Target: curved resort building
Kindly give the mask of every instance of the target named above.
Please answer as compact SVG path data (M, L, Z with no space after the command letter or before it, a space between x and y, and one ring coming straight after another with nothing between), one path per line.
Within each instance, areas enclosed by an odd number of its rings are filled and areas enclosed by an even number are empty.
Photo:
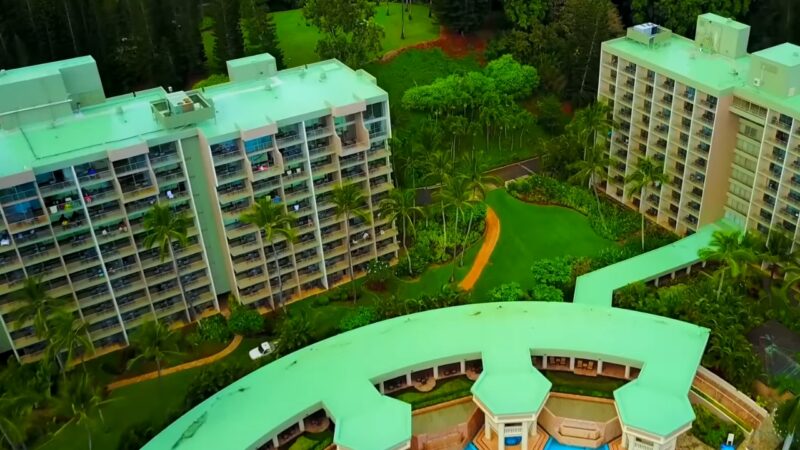
M695 416L688 397L709 335L709 330L672 319L611 307L612 291L633 282L665 279L699 264L697 250L707 245L712 232L725 224L712 224L675 243L579 277L573 303L520 302L477 304L434 310L387 320L326 339L271 363L217 393L165 429L143 450L256 449L285 448L301 434L331 427L336 448L358 450L479 448L490 449L520 448L524 449L599 448L638 450L673 450L678 436L690 429ZM427 391L455 376L472 380L471 396L412 412L411 405L391 396L399 392ZM552 380L561 377L616 381L612 400L554 392Z

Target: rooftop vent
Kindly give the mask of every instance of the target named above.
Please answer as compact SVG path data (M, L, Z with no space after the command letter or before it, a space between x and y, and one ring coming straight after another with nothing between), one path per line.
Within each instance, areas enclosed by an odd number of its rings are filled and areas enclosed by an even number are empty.
M670 39L671 35L671 31L668 29L656 24L648 22L648 23L641 24L628 28L627 37L631 39L649 46L658 45Z

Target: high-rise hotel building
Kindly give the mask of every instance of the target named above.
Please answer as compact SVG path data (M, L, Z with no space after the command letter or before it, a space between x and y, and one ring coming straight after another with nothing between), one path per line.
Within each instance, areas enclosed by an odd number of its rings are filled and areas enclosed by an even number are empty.
M51 298L63 298L75 316L88 322L91 338L98 348L126 345L135 327L152 318L172 323L219 311L218 296L230 292L244 304L273 309L280 298L286 301L328 288L348 276L347 239L356 271L362 272L369 260L395 258L398 250L394 225L375 212L372 222L353 220L347 228L330 201L332 188L341 183L356 183L364 190L371 212L393 186L387 140L390 135L388 97L372 76L362 70L354 71L337 61L327 61L278 72L270 54L228 61L229 83L185 93L157 88L106 99L94 59L87 57L0 72L0 351L10 349L22 360L37 359L46 345L18 315L18 293L27 277L40 279ZM158 201L192 217L188 246L174 245L174 259L144 246L143 215ZM238 218L255 200L264 197L283 205L298 218L296 242L279 238L271 246L256 227L240 223Z
M657 223L680 234L691 233L701 226L724 217L746 228L768 233L769 229L781 229L800 242L797 229L800 216L800 53L800 47L789 43L747 54L750 26L711 14L698 16L695 40L689 40L657 25L645 24L629 28L626 36L602 43L598 99L611 105L614 126L609 142L610 162L605 190L607 194L635 208ZM636 170L637 162L646 156L662 162L670 180L642 198L626 186L625 178Z

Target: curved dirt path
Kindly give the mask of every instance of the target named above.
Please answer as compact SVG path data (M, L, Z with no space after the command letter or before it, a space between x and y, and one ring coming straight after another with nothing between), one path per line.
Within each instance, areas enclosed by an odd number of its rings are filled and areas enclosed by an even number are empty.
M204 358L199 359L175 366L161 370L161 376L168 375L199 367L219 361L229 355L238 348L242 341L242 336L236 335L230 344L225 348L219 352ZM158 372L154 371L145 374L111 383L106 388L110 391L141 382L151 380L158 378Z
M500 223L498 217L491 207L487 207L485 236L484 241L474 262L470 270L463 280L459 283L459 287L464 290L471 290L479 278L483 270L488 263L491 256L498 241L500 233Z

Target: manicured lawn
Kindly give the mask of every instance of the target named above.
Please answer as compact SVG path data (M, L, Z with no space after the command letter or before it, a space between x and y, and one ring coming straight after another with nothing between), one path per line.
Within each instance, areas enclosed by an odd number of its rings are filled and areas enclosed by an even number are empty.
M473 301L484 301L489 290L503 283L518 282L525 289L532 287L530 272L531 263L536 259L563 256L595 256L603 249L615 244L596 235L589 225L587 218L576 211L560 207L532 205L513 198L504 190L497 189L488 194L487 201L499 216L501 227L500 238L487 266L477 283L473 295Z
M567 372L551 371L548 370L543 373L553 384L552 391L573 394L607 398L613 398L613 392L620 387L627 383L627 381L612 378L602 377L589 377Z
M375 21L384 28L385 36L382 41L383 52L438 38L438 28L428 16L428 7L423 5L411 4L412 21L406 20L405 31L405 39L400 39L401 17L399 3L388 3L390 15L386 14L388 4L384 3L376 9ZM307 24L300 9L277 12L273 14L277 29L279 42L284 54L284 61L287 67L291 67L314 62L319 60L315 50L319 34L316 28Z
M412 409L418 409L452 400L470 395L470 389L474 382L463 376L437 381L436 387L428 392L421 392L412 387L392 396L400 400L412 405Z

